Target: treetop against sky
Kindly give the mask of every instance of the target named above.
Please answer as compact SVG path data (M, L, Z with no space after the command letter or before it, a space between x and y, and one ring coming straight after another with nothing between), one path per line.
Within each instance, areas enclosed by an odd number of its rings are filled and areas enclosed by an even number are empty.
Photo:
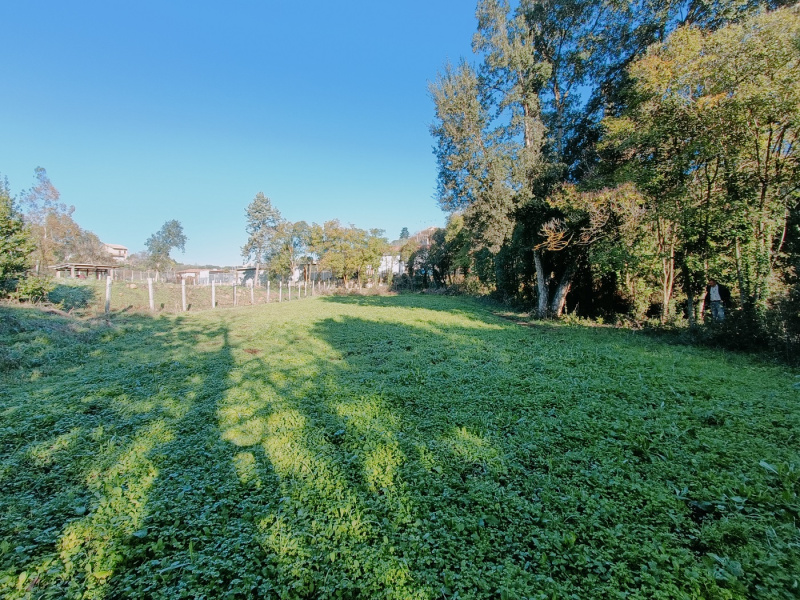
M189 240L183 257L187 262L235 264L245 237L245 208L259 190L271 197L287 219L323 222L335 218L365 229L378 227L395 239L404 226L414 231L445 222L434 200L436 170L428 128L434 116L426 85L446 58L469 54L475 7L454 0L432 3L415 0L398 5L359 1L335 4L316 0L305 4L244 2L224 6L209 2L138 2L127 6L88 1L70 7L49 0L32 4L14 4L4 8L5 42L1 51L6 93L0 96L4 143L0 149L0 173L8 177L13 195L32 186L35 167L44 166L65 203L76 206L75 220L105 241L143 250L147 237L167 219L180 219Z

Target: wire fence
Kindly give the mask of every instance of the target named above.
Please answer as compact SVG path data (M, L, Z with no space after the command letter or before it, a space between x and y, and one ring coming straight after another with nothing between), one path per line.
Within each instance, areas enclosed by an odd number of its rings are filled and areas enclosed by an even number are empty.
M251 279L244 283L218 283L214 280L208 285L194 285L184 280L177 283L151 278L142 280L135 276L131 279L114 279L110 276L104 279L61 279L49 296L50 301L67 310L73 310L96 315L133 312L169 313L292 302L325 295L348 293L355 290L358 286L345 286L342 282L331 279L325 281L269 282L263 286L254 286ZM391 289L385 284L370 285L372 292Z
M209 286L213 284L234 285L246 285L255 279L255 269L245 268L226 270L209 269L169 270L160 271L150 270L140 270L125 268L116 268L111 271L111 276L114 281L145 282L150 279L156 282L171 283L180 283L185 280L188 285L196 285ZM302 282L330 282L335 278L330 270L316 270L305 275L300 270L291 277L273 277L269 279L263 271L258 274L258 286L266 287L269 280L274 286L280 282L284 284Z

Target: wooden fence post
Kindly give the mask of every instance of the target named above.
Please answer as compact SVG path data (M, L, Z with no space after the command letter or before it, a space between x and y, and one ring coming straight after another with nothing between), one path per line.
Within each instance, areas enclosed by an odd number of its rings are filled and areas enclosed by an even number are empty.
M216 308L216 295L215 282L216 281L212 280L211 287L211 298L212 308Z
M153 281L152 277L147 277L148 285L149 301L150 311L155 312L154 292L153 285Z
M267 280L267 303L271 302L270 301L270 282L271 281Z
M105 308L105 314L108 315L110 311L111 296L112 282L112 278L110 274L106 278L106 285Z
M186 312L187 308L186 295L186 283L185 278L181 277L181 283L182 305L182 312Z
M251 286L250 284L250 293L251 305L254 304L255 304L254 293L255 286L255 282L254 280Z
M235 282L233 285L233 305L234 307L237 306L237 286Z
M279 303L282 302L282 278L279 282Z

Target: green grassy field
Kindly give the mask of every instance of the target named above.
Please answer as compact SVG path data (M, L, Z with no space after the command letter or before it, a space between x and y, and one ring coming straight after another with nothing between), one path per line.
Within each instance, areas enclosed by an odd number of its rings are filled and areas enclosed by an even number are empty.
M151 317L127 313L104 321L70 319L29 309L0 307L0 595L4 598L718 598L798 598L800 580L800 393L794 373L747 357L666 344L634 332L550 324L518 325L474 301L441 297L320 297L299 302Z

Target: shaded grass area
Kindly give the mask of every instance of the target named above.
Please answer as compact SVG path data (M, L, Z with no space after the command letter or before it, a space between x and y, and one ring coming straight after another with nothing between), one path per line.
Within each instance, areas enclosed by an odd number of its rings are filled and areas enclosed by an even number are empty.
M53 289L48 295L48 301L59 306L65 310L70 311L76 309L86 309L93 305L99 308L99 298L103 293L99 283L72 284L56 283Z
M0 592L8 598L355 597L421 598L460 597L549 598L796 598L800 555L798 518L800 410L792 372L709 350L672 346L626 331L546 325L525 328L493 316L484 305L462 299L400 295L396 297L330 297L306 302L157 318L128 316L109 326L26 311L0 314L3 347L27 344L35 331L42 364L9 363L0 377Z

